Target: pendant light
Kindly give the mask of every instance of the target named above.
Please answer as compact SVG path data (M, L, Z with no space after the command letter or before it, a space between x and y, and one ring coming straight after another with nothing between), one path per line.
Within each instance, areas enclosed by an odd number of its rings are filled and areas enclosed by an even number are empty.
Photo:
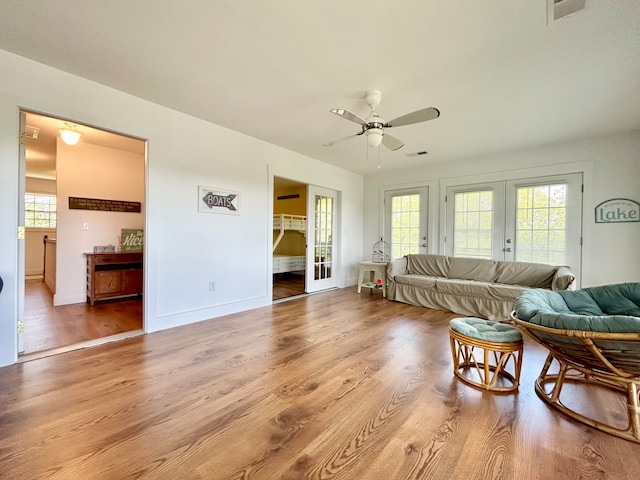
M73 145L77 144L82 134L76 130L76 125L71 123L65 122L66 128L59 130L62 139L65 143L69 145Z

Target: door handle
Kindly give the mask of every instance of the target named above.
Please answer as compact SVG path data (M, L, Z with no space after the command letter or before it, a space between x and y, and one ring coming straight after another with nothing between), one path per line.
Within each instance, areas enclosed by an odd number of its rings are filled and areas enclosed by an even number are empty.
M510 247L508 247L504 249L502 250L506 252L511 252L512 250L512 248Z
M420 246L424 247L427 247L427 244L425 243Z

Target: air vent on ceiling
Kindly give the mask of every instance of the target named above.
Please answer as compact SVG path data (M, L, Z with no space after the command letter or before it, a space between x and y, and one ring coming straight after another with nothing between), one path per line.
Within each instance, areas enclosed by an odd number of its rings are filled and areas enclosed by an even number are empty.
M407 157L415 157L425 155L429 154L428 153L427 151L417 151L419 152L415 152L406 154Z
M554 21L581 10L585 8L585 0L547 0L547 23L549 24Z
M39 128L30 126L26 125L28 126L25 126L25 138L36 139L38 138L40 130Z

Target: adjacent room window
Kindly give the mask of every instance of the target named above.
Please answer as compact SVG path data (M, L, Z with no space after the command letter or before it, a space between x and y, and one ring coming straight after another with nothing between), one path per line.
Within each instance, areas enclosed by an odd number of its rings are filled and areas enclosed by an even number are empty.
M56 228L56 222L57 200L55 195L27 193L25 195L25 227L40 228Z

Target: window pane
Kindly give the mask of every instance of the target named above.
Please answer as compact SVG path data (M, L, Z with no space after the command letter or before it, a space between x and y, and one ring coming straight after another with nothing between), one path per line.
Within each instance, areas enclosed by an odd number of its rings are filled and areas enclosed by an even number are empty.
M420 194L394 195L391 201L391 216L392 220L391 225L391 258L399 258L410 253L418 253L419 249L420 227Z
M524 187L518 187L517 193L516 260L542 263L559 264L566 264L566 218L567 184L558 184L556 185L544 185Z
M493 193L490 189L485 191L455 193L454 232L454 256L491 258L493 231Z
M52 195L27 193L25 196L25 227L52 228L56 228L56 206L57 204L56 197Z

